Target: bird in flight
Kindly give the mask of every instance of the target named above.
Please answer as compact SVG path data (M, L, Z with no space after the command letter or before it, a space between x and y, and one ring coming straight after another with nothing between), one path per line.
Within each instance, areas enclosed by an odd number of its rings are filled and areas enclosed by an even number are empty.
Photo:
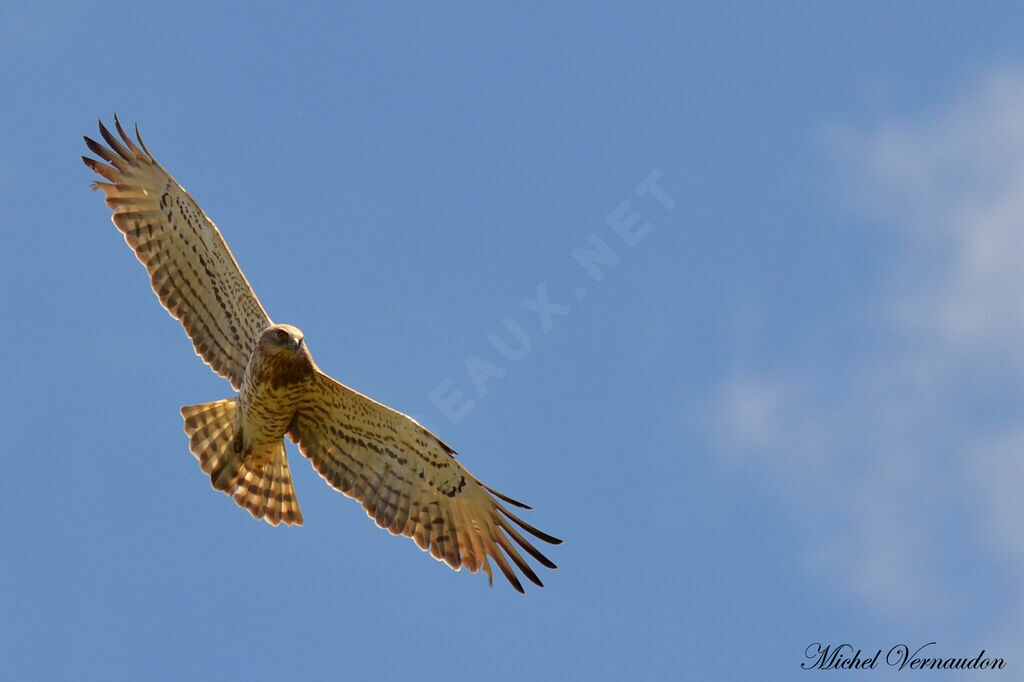
M329 485L359 502L380 528L413 538L419 547L454 569L483 570L492 581L491 558L516 590L525 592L509 560L534 584L544 586L516 546L550 569L557 567L518 530L553 545L562 541L521 520L506 505L530 509L477 480L455 457L455 451L418 422L339 383L318 368L298 327L272 323L214 223L146 148L136 126L134 142L114 116L117 138L100 121L99 130L107 147L85 136L86 147L100 160L83 156L84 164L102 178L91 186L103 192L113 221L151 277L152 288L167 311L183 325L199 356L238 392L234 397L180 408L191 450L214 488L227 494L254 516L271 524L301 525L303 521L290 474L284 439L288 436Z

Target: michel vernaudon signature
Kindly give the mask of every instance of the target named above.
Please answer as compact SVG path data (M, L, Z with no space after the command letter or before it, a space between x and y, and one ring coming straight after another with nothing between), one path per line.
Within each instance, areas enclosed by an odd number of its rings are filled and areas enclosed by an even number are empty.
M815 641L805 649L805 656L808 660L800 664L802 669L834 670L839 669L854 670L874 669L881 663L896 670L949 669L980 670L991 669L1003 669L1006 661L1000 657L987 657L984 649L974 657L942 657L925 650L937 643L931 642L922 645L913 650L906 644L897 644L891 647L883 658L883 649L878 649L873 655L865 656L862 649L854 649L851 644L826 645Z

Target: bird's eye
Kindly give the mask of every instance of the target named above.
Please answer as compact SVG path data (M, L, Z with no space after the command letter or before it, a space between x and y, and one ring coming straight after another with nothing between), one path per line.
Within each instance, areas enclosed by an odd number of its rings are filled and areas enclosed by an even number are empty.
M284 330L278 330L276 334L277 339L279 342L283 342L287 341L289 337L288 333Z

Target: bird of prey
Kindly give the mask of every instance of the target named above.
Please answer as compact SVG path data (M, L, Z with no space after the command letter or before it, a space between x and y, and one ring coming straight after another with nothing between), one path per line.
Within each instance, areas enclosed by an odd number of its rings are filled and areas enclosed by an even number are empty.
M134 142L114 116L117 138L100 122L99 129L107 147L85 136L86 147L101 160L83 156L84 164L102 178L91 186L103 192L113 221L150 276L153 289L168 312L183 325L199 356L237 391L235 397L180 408L191 450L215 489L225 492L255 517L273 524L302 525L303 519L292 484L284 440L287 435L330 486L359 501L381 529L413 538L419 547L455 569L483 570L493 582L490 557L517 591L525 591L509 560L534 584L544 586L516 545L549 569L557 568L517 528L549 544L562 542L519 519L506 505L529 508L480 482L455 458L454 450L414 420L339 383L318 368L298 327L273 323L253 291L219 231L195 201L153 157L136 129Z

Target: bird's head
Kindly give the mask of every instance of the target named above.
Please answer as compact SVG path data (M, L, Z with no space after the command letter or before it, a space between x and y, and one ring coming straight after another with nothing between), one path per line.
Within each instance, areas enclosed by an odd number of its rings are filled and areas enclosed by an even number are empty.
M269 326L262 334L258 344L268 352L289 352L295 354L305 354L304 334L298 328L285 324Z

